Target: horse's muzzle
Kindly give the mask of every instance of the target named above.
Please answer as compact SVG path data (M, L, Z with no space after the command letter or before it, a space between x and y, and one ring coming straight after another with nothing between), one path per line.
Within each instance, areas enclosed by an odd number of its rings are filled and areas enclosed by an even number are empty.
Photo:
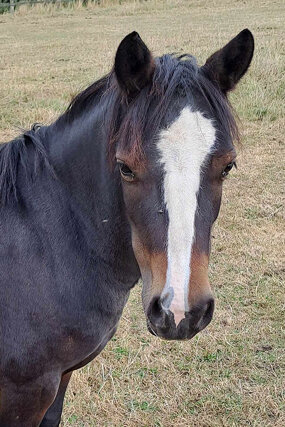
M184 340L193 338L196 334L202 330L211 322L214 310L214 299L211 297L204 299L191 308L189 312L185 312L185 316L176 327L173 314L171 311L167 311L163 308L159 297L155 297L150 303L147 314L147 323L148 329L152 334L168 340Z

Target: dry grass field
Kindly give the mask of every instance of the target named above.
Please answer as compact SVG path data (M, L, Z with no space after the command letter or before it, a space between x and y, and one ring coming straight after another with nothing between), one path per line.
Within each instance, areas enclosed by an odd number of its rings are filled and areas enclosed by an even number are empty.
M208 56L246 26L253 32L256 42L255 56L249 72L231 98L240 117L243 143L239 149L238 168L225 183L222 209L214 230L210 274L216 297L216 309L213 321L207 329L189 342L166 342L151 336L147 331L140 299L140 284L132 293L123 315L118 332L99 357L89 365L74 374L66 397L62 426L170 427L267 426L281 427L285 425L284 278L285 267L284 250L284 205L285 175L284 171L285 83L285 10L283 0L161 0L119 2L105 0L101 6L20 8L13 17L9 14L0 15L0 77L0 141L9 140L34 122L50 123L67 105L71 96L110 69L116 48L122 37L135 28L157 56L167 52L186 52L194 54L201 65Z

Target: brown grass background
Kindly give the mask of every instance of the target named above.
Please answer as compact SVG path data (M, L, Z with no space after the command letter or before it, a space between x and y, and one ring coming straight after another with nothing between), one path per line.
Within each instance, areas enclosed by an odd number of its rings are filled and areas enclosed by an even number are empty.
M0 15L0 141L9 140L34 122L50 123L65 108L71 96L110 69L118 42L130 31L137 30L156 55L172 51L194 53L201 65L209 55L246 26L253 32L256 42L255 56L250 70L231 98L242 122L243 146L238 149L238 168L225 183L222 210L214 228L210 275L216 296L216 309L213 321L207 329L189 342L164 342L153 337L147 332L140 299L140 284L132 293L123 315L118 332L96 360L74 374L66 397L62 426L154 426L158 427L183 426L269 426L280 427L285 425L284 390L284 187L285 180L284 167L284 52L284 3L280 0L192 0L122 1L122 5L106 0L100 6L36 7L31 9L23 6L13 15Z

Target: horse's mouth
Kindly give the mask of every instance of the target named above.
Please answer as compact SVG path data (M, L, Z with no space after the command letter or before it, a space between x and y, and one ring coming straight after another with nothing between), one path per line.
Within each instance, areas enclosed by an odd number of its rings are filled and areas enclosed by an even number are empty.
M176 327L166 328L160 329L156 331L154 327L151 325L149 321L147 323L147 328L150 333L155 336L161 339L168 340L179 340L179 341L192 339L199 331L198 329L187 330L184 328L174 328Z
M181 320L177 326L171 317L166 319L168 320L165 323L156 325L147 317L147 327L149 332L153 335L163 339L170 340L187 340L191 339L198 333L208 326L212 319L214 308L214 300L211 298L202 311L202 316L200 308L193 309L189 312L185 314L185 318Z

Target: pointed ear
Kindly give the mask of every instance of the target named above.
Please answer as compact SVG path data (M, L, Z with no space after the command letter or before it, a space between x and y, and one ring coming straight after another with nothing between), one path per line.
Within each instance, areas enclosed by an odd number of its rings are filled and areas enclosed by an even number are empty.
M123 39L118 48L115 58L115 64L114 68L116 77L120 87L125 94L131 97L133 97L145 86L150 83L155 67L153 58L149 50L142 40L137 32L132 32Z
M248 29L244 29L226 45L221 49L208 58L205 65L202 68L206 73L210 79L218 83L221 91L225 93L233 89L238 82L246 72L252 60L254 49L254 39L252 34Z

